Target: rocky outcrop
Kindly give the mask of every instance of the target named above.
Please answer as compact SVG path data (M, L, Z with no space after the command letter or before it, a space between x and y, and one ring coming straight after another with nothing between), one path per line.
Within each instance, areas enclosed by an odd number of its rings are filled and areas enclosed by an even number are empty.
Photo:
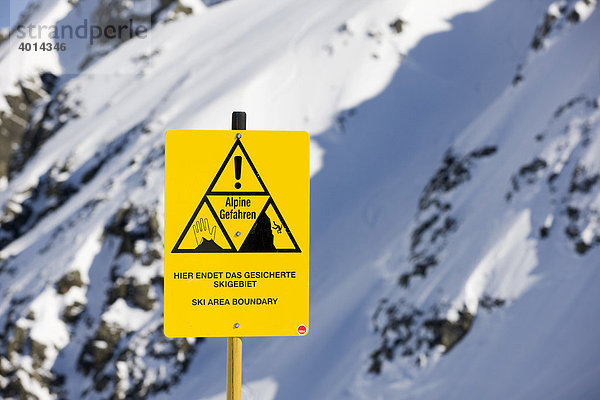
M458 154L450 149L445 155L442 164L426 185L419 199L416 220L410 236L408 264L409 271L401 274L397 280L403 290L409 287L413 278L426 279L431 270L441 262L449 235L457 231L459 226L457 217L452 215L452 205L451 196L459 187L470 180L476 169L477 163L496 154L497 150L496 146L489 145L478 148L464 155ZM391 362L395 357L412 358L416 365L422 365L430 352L439 347L446 353L468 333L475 317L465 306L456 312L459 318L450 321L447 317L449 306L443 302L433 307L427 308L418 307L401 298L392 302L386 298L381 300L373 316L373 328L379 339L379 344L370 356L369 372L377 374L381 373L385 361Z
M25 141L24 137L30 129L30 124L33 107L36 102L47 97L52 88L44 84L40 76L17 82L15 86L15 93L5 95L4 98L8 106L8 110L0 110L0 177L9 177L11 170L11 162L13 158ZM41 75L46 77L50 73L46 73Z
M545 41L551 34L558 30L563 29L566 24L576 24L582 20L582 11L587 15L593 11L596 5L596 1L592 0L586 0L582 1L574 0L568 0L566 1L556 1L551 4L543 18L542 22L537 26L531 44L531 49L536 50L543 49Z
M94 335L85 345L79 358L78 365L81 370L86 374L93 372L98 375L111 359L122 336L125 333L123 329L117 325L102 321L99 326ZM98 379L96 385L103 380Z
M83 287L84 285L79 271L75 270L76 271L71 271L66 274L62 277L60 279L56 284L56 289L59 294L64 294L68 292L72 287Z
M579 23L588 18L591 13L595 10L597 4L597 0L559 0L551 3L542 17L540 22L536 27L529 46L534 54L542 51L548 47L552 42L552 38L557 35L562 31L571 27ZM517 85L525 79L523 72L528 60L525 60L517 66L515 74L512 81L513 86Z
M399 278L399 284L406 288L413 277L426 277L429 270L437 265L439 261L439 253L445 246L447 236L458 229L458 219L451 214L452 206L450 201L446 199L447 195L471 178L472 170L475 166L477 160L494 155L497 150L495 146L484 146L465 155L454 154L451 149L447 152L441 166L427 184L419 200L418 211L415 228L411 231L410 254L409 259L413 270L402 274Z
M161 316L162 310L158 301L162 293L162 239L160 233L161 228L154 209L127 203L116 211L104 230L103 241L116 240L117 244L114 259L111 260L110 283L106 292L101 319L85 341L78 359L78 369L93 380L93 386L82 389L84 394L93 391L100 393L102 397L115 399L136 398L143 399L150 395L167 390L179 381L181 375L187 368L197 345L202 339L169 339L164 336ZM123 325L110 316L114 306L135 310L139 318L149 318L151 322L139 331L132 331L130 326ZM150 280L143 277L152 276Z

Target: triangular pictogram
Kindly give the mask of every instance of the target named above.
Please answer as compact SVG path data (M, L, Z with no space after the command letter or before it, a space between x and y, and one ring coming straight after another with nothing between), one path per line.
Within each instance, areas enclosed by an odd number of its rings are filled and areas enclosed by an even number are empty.
M197 207L183 231L172 252L175 253L201 253L224 252L230 252L235 251L234 246L219 219L216 215L210 202L205 196Z
M270 197L262 211L256 220L252 228L238 251L241 252L256 252L260 253L267 252L301 252L294 238L273 200Z
M279 210L240 140L237 139L223 162L216 175L173 248L172 253L204 253L227 252L261 253L282 252L301 252L299 247Z
M246 195L259 194L268 194L266 187L262 181L258 172L254 166L240 140L238 139L225 159L218 172L208 189L206 194L218 194L231 195L242 194Z

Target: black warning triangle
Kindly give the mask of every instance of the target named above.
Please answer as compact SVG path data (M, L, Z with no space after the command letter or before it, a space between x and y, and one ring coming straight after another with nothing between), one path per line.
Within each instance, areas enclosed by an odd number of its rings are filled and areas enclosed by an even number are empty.
M258 217L249 233L246 237L238 252L256 252L260 253L269 252L300 252L299 247L272 198L269 198L262 211Z
M301 252L299 247L276 204L267 189L241 141L237 138L206 192L187 224L171 253L218 253L222 252L257 253ZM227 206L229 201L239 201L247 198L253 206L242 212ZM215 212L214 206L219 208L219 212ZM262 209L256 208L257 203L259 207L263 204Z
M268 194L268 191L244 147L238 138L229 152L207 191L207 195L213 194L230 195L235 195L240 194L249 195ZM239 159L239 165L241 180L236 179L236 163ZM242 170L247 169L246 173Z

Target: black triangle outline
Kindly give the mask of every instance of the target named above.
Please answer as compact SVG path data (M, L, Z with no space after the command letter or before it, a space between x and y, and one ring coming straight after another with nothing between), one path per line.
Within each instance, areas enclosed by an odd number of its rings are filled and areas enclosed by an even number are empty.
M269 205L272 205L287 234L295 248L293 249L277 249L274 251L242 251L243 246L248 238L248 235L240 247L240 250L237 250L238 253L292 253L301 252L301 251L292 233L279 210L274 201L272 197L270 196L262 210L259 216L264 212L265 212ZM250 230L251 232L258 220L258 217Z
M217 173L215 177L211 183L205 195L214 195L218 194L225 195L264 195L262 194L270 195L266 187L253 163L243 145L240 140L241 139L236 139L236 141L229 152ZM239 147L241 150L262 188L264 192L239 192L235 191L227 192L214 192L213 189L237 147Z
M172 253L229 253L236 252L235 247L232 241L219 218L217 216L212 205L206 195L205 195L197 207L171 252ZM220 230L224 235L230 245L230 249L226 249L207 251L206 250L200 251L196 249L180 249L179 247L193 223L202 206L206 203L215 220L216 220Z
M179 238L171 253L295 253L301 251L292 233L275 203L247 152L239 138L238 138L232 147L206 192L187 224L183 232ZM237 250L231 239L220 220L217 216L207 196L211 195L268 195L269 197L259 216L271 203L285 230L294 245L295 249L277 249L274 251L258 251L254 252ZM178 249L180 245L196 217L202 206L206 202L219 227L230 245L230 249L226 249L210 251L198 251L195 249ZM213 192L214 187L234 152L238 146L242 152L263 189L263 192ZM241 249L247 239L247 237L239 248ZM255 223L251 229L254 228Z

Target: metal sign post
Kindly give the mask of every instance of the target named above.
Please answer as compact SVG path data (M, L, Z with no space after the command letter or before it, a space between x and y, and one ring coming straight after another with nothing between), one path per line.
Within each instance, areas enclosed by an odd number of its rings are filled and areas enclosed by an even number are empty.
M242 337L227 337L227 373L226 396L226 400L241 400L242 365ZM246 130L246 112L233 112L232 117L232 130Z

